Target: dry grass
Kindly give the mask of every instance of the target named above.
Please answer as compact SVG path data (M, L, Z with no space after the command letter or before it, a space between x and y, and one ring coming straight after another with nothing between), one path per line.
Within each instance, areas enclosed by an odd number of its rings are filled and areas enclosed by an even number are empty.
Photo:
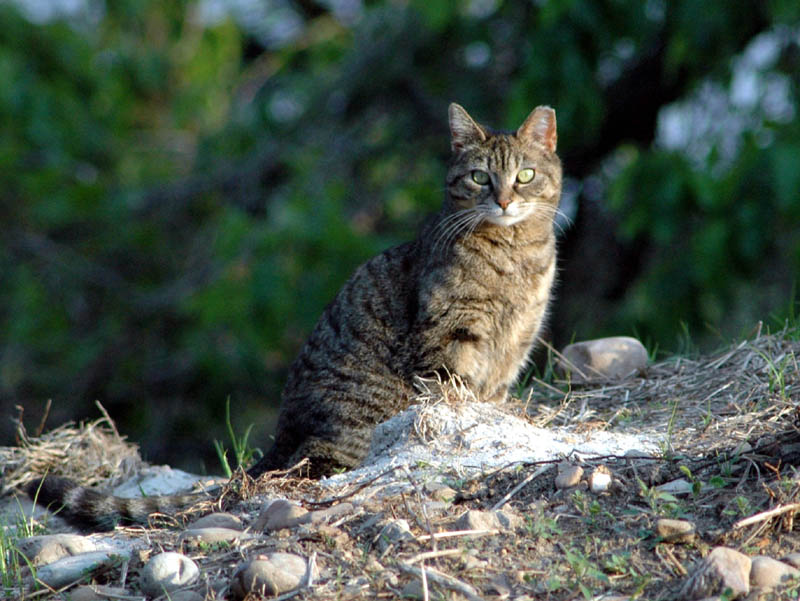
M295 530L193 555L211 579L227 579L242 557L278 550L316 557L323 574L311 589L297 593L296 599L392 599L417 586L417 594L433 599L680 599L680 589L693 563L715 545L729 545L750 555L763 554L777 558L800 549L800 537L794 528L800 505L800 477L794 468L800 458L800 432L797 427L800 380L798 331L788 329L776 334L760 335L710 356L672 358L651 366L643 377L592 387L572 387L566 382L533 382L531 399L509 403L509 410L527 414L536 425L557 425L582 430L656 431L666 436L659 457L601 457L581 460L586 473L599 466L610 469L615 483L609 492L595 495L584 485L568 491L554 489L555 469L546 469L548 462L512 466L465 480L444 471L440 480L456 490L453 502L432 506L429 491L408 472L396 469L394 477L411 481L413 492L384 497L366 495L355 511L330 524ZM75 458L75 450L98 446L78 463L86 467L77 478L92 484L127 466L124 453L110 459L106 444L129 448L106 420L77 429L62 428L13 449L1 449L7 488L26 471L50 469L48 462ZM292 498L311 508L329 505L333 493L323 485L289 474L282 478L253 482L244 477L234 479L218 507L255 511L253 499L262 494ZM456 519L469 509L488 510L498 505L522 517L524 527L479 535L452 532ZM699 539L688 545L666 544L655 535L655 521L662 517L689 519L696 525ZM382 524L400 517L410 522L413 538L386 546L378 545ZM420 439L436 438L436 420L425 418L415 425ZM159 532L160 549L180 548L176 533ZM441 382L421 390L434 408ZM658 486L684 481L684 491L670 494ZM456 386L445 402L464 402L463 392ZM758 597L764 599L788 598L786 590ZM364 490L338 491L344 498Z

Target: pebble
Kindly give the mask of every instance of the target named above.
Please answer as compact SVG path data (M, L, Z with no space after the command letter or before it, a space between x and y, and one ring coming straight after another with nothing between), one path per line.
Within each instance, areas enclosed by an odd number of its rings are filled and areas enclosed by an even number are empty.
M199 569L196 563L188 557L180 553L174 552L163 552L152 557L145 565L140 574L140 585L143 592L148 595L155 597L165 593L169 593L179 588L191 585L199 577Z
M232 514L224 512L217 512L202 517L190 523L186 529L211 528L225 528L240 531L244 529L244 524L240 518Z
M36 570L36 578L52 588L59 588L73 582L102 568L115 565L119 562L120 558L129 559L130 555L126 556L120 550L92 551L62 558L54 562L40 566Z
M383 552L391 545L405 541L416 539L410 529L408 521L404 519L398 519L388 522L381 530L374 541L377 545L379 550Z
M196 545L202 543L212 544L215 543L230 543L235 541L244 540L255 538L253 534L245 533L240 530L218 527L202 527L188 529L181 533L179 537L179 542L185 542Z
M429 482L424 485L424 489L434 501L451 502L457 495L456 491L450 487L440 482Z
M584 471L582 467L565 463L559 464L558 473L555 479L555 487L560 490L571 488L577 486L580 482L584 474Z
M353 512L355 508L354 508L353 504L345 502L324 509L316 510L310 512L307 522L315 524Z
M70 590L69 595L70 601L106 601L110 599L118 599L122 598L131 599L141 599L141 597L132 596L130 592L123 588L114 587L99 585L82 585Z
M279 499L272 502L259 516L253 526L253 531L258 531L271 532L292 527L309 522L311 518L307 509L283 499Z
M733 594L733 598L748 595L750 590L750 581L751 559L747 556L733 549L722 547L716 547L696 565L680 592L679 597L690 600L695 600L721 593L725 588L730 588Z
M97 544L87 537L73 534L55 534L49 535L32 536L19 541L18 546L19 551L27 558L29 562L36 566L52 563L65 557L98 550Z
M292 590L303 583L307 569L306 559L294 554L279 552L274 552L266 555L261 555L240 565L233 578L231 589L236 599L242 599L250 593L273 596Z
M490 511L476 510L469 510L460 516L454 525L454 530L513 530L521 526L523 522L521 517L510 512L499 510Z
M666 542L672 543L683 544L690 543L694 541L696 537L696 530L695 525L688 521L684 520L670 519L662 518L657 521L656 526L656 534Z
M791 578L797 578L800 574L800 570L790 565L766 556L756 556L752 558L752 563L750 573L750 583L753 588L766 589L771 589L779 587L782 583Z
M693 492L693 484L684 478L680 478L665 483L661 485L656 486L656 489L661 492L664 492L675 495L689 494Z
M589 478L589 487L592 493L599 494L605 492L610 488L612 481L612 475L610 471L607 467L601 465L594 469Z
M645 369L648 363L648 357L646 349L637 339L629 337L609 337L570 344L562 350L563 359L559 359L556 365L562 374L569 374L572 381L576 383L580 383L611 379L622 379L638 373Z

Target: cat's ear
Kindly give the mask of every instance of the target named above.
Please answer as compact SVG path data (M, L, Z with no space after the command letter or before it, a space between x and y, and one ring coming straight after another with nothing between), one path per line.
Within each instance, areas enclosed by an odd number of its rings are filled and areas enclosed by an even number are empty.
M526 143L535 143L543 146L551 152L555 152L557 139L556 116L554 110L548 106L540 106L534 109L517 131L516 134L517 138Z
M449 107L449 122L451 134L451 148L454 153L472 143L483 142L486 138L486 134L482 128L471 118L464 108L455 103L451 103Z

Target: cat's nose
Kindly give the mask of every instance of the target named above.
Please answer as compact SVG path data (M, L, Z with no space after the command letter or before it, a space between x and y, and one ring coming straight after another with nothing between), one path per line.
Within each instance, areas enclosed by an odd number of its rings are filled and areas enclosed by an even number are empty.
M510 195L506 194L502 194L496 198L496 202L501 208L505 210L511 203L511 199Z

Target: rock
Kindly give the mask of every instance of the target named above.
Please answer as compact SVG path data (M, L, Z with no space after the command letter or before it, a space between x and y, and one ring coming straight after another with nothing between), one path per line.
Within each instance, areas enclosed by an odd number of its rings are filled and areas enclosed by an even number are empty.
M562 356L556 364L560 372L564 375L568 374L573 382L580 383L611 379L620 379L628 377L641 371L647 366L648 356L645 348L636 338L626 337L611 337L573 343L563 349Z
M143 592L148 595L155 597L192 584L199 577L199 569L196 563L183 554L175 552L163 552L152 557L145 565L140 574L140 585Z
M733 594L732 598L748 595L750 590L750 577L751 561L749 557L735 550L724 547L717 547L697 564L681 590L679 597L691 600L695 600L721 593L727 588L730 588Z
M379 550L383 552L391 545L410 540L416 540L410 529L408 522L404 519L397 519L389 522L383 527L373 542L377 544Z
M95 551L77 554L73 556L64 557L54 562L40 566L36 570L36 579L53 588L58 588L91 574L99 569L115 565L123 559L129 559L130 555L124 555L118 550Z
M127 589L100 585L81 585L69 591L69 597L70 601L108 601L112 599L129 598L135 599Z
M259 516L254 524L252 530L257 531L272 532L310 522L311 518L308 511L302 507L283 499L279 499L272 502Z
M316 524L337 517L354 512L354 508L353 504L344 502L324 509L311 511L306 522Z
M607 467L601 465L594 469L589 478L589 487L592 493L599 494L605 492L610 488L612 481L612 475L610 471Z
M657 486L655 487L658 491L676 495L689 494L693 492L693 484L684 478L679 478Z
M519 516L510 512L499 510L490 511L474 510L469 510L460 516L454 525L454 530L514 530L522 525L522 518Z
M245 540L254 538L253 534L243 532L239 530L217 527L206 527L202 528L194 528L185 530L179 537L179 542L187 542L196 545L202 543L212 544L215 543L228 543L241 540Z
M233 514L222 512L217 512L202 517L190 523L186 529L211 528L225 528L235 530L244 530L244 525L241 519Z
M685 520L669 519L663 518L656 521L656 534L666 542L673 543L690 543L694 541L696 537L696 532L695 525Z
M237 568L231 585L231 589L236 599L242 599L250 593L255 593L267 596L274 596L294 589L303 583L307 569L307 561L300 556L288 553L275 552L264 555L260 555Z
M793 552L788 554L781 558L781 562L787 563L792 566L800 569L800 552Z
M752 587L762 589L772 589L778 587L787 580L800 576L800 570L790 565L766 556L757 556L752 558L751 562L750 577L750 583Z
M424 490L430 495L431 499L438 501L451 502L456 496L456 491L450 487L440 482L429 482L424 485Z
M584 474L584 471L582 467L565 463L559 464L558 473L555 480L555 485L557 489L561 490L577 486L580 482Z
M36 566L52 563L62 558L98 550L97 544L88 537L72 534L53 534L28 537L19 541L18 550L27 558L29 562Z
M204 601L206 597L197 592L189 590L181 590L169 594L165 601Z

